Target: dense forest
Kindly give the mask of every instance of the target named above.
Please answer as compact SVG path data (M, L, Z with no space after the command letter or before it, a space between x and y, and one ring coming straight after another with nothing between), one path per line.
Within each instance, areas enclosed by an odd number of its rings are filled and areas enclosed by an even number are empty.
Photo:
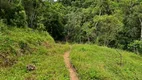
M0 18L1 22L9 26L22 27L22 28L27 27L41 31L48 31L56 41L65 41L79 43L91 43L100 45L104 45L109 47L113 47L128 50L133 51L137 53L142 52L142 1L140 0L56 0L58 1L50 0L1 0L0 7L1 7L0 12Z

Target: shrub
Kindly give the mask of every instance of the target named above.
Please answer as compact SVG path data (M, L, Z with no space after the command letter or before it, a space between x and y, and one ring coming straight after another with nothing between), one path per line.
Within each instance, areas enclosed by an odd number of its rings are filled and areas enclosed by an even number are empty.
M141 53L142 53L142 41L136 40L135 41L129 44L128 46L129 50L133 51L138 54Z
M0 19L0 34L3 30L4 32L7 28L6 24L4 24L2 19Z

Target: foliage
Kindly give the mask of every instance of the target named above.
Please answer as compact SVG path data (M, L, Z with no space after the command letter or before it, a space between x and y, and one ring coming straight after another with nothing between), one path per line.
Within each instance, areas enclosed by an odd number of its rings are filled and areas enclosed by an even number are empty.
M44 11L47 11L43 13L44 15L43 14L44 20L43 18L43 23L45 27L45 30L48 31L55 40L62 40L64 36L63 32L64 34L64 15L65 17L64 13L65 15L65 10L66 10L64 6L61 4L57 4L51 5L53 4L49 5L51 4L47 2L45 5L45 7L49 7L44 9L46 10Z
M142 41L139 41L138 40L134 41L134 42L129 44L129 48L132 52L133 51L138 54L141 53L142 53Z
M6 1L0 0L1 3L0 4L1 5L0 14L0 16L1 14L0 19L3 19L5 21L3 22L9 25L20 27L26 27L27 25L27 23L26 19L27 19L25 11L23 6L18 2L16 2L16 0L9 2L11 1L5 0Z
M69 74L66 69L63 60L63 53L70 48L68 47L70 46L57 43L55 45L55 41L63 41L79 43L85 43L94 44L122 49L132 51L136 53L142 53L142 0L57 0L56 2L53 0L0 0L0 79L17 80L37 80L41 79L58 80L69 80ZM141 59L140 55L132 54L128 52L119 50L112 49L104 47L100 47L95 45L74 45L73 50L71 54L71 60L74 66L77 70L79 76L81 80L92 80L96 79L103 80L126 80L135 79L142 80L141 73L142 75L141 66ZM28 72L25 67L25 66L29 64L34 64L38 69L32 72Z
M120 22L118 18L114 16L103 15L105 16L95 16L94 18L94 22L99 24L96 24L101 27L97 27L97 31L96 29L97 33L96 31L97 36L97 40L99 40L96 42L100 42L98 43L103 44L107 46L111 44L110 43L116 39L116 34L117 36L118 32L122 30L122 26L123 26L122 22Z
M0 19L7 25L19 27L27 27L41 31L46 31L57 41L65 41L81 43L93 43L110 47L115 47L127 50L129 50L129 44L135 41L136 40L141 40L142 38L142 1L140 0L109 0L57 0L56 2L53 0L4 0L6 1L1 0Z
M79 0L73 1L75 0L68 1L64 0L60 1L60 0L58 1L64 4L63 5L67 6L68 12L66 15L67 18L65 26L65 39L68 41L82 43L95 43L101 45L105 45L111 47L115 47L123 49L128 50L128 45L135 40L140 40L141 38L142 32L141 34L142 29L141 8L142 2L139 0L133 0L135 1L127 0L120 0L122 1L114 0Z

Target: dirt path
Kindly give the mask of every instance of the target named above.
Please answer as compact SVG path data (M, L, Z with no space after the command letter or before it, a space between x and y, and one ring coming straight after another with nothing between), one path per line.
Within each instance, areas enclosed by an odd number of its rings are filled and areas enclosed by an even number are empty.
M69 56L70 52L71 51L66 51L68 52L65 52L64 56L64 60L65 64L68 69L68 70L70 73L70 80L79 80L76 74L76 70L75 70L70 62Z

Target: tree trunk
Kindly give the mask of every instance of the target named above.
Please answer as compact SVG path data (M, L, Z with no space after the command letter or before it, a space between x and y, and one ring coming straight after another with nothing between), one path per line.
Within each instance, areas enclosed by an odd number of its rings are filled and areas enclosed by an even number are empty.
M142 42L142 20L139 18L140 23L141 27L141 34L140 37L141 35L140 39Z

